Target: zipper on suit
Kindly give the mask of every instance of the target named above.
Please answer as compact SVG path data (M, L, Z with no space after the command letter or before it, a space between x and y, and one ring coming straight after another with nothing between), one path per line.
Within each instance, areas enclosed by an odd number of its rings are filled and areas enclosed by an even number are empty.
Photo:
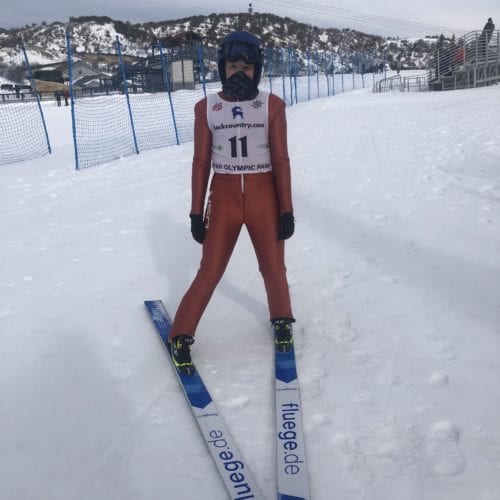
M244 175L245 174L241 173L241 193L244 194ZM238 142L241 138L241 129L239 128L238 127L237 132ZM241 152L238 153L240 166L242 165L242 161ZM239 100L238 98L236 102L239 104Z

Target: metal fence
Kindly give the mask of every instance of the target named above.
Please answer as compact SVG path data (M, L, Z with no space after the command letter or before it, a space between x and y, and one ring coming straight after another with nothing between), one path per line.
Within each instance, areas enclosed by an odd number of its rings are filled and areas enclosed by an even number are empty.
M398 75L377 82L373 87L374 92L386 92L395 90L406 91L439 90L453 90L477 87L494 84L500 82L500 31L494 31L490 33L483 31L470 32L457 40L448 40L442 39L438 41L436 48L431 54L429 60L429 68L425 76L417 75L403 77Z
M408 92L413 91L421 91L428 90L428 80L426 75L416 75L404 76L397 74L387 78L385 78L377 82L373 87L373 92L378 93L382 93L394 91Z
M11 134L4 134L10 151L15 154L0 156L0 163L10 163L50 151L49 139L43 118L41 102L51 100L71 106L72 126L76 169L84 168L109 162L118 158L150 149L182 143L193 139L194 104L209 93L217 92L220 88L217 66L217 48L198 45L166 48L154 43L148 56L140 58L122 55L120 41L116 39L116 54L106 54L105 69L74 60L71 38L66 36L68 60L64 69L64 78L56 82L45 81L42 68L36 71L38 79L28 76L24 67L24 79L27 75L30 83L0 94L0 117L4 126L9 128ZM341 51L327 52L308 50L302 52L288 47L277 49L265 48L264 65L260 88L281 97L288 106L360 88L370 87L387 75L387 64L380 56L355 53L347 54ZM45 150L40 151L41 140L37 139L38 152L26 154L26 142L38 136L40 131L44 132ZM23 110L37 109L38 119L22 117L19 112L7 114L7 109L17 109L24 106ZM21 123L38 123L41 117L42 124L35 133L27 128L22 134L17 130Z
M0 94L0 165L8 164L39 157L51 152L51 148L44 116L39 96L36 92L32 95L25 92L34 85L33 75L25 47L22 45L14 56L13 67L21 68L31 85L16 85L12 94Z
M114 77L105 81L91 93L84 93L75 83L70 71L70 89L76 169L86 168L149 149L179 144L193 139L194 104L209 93L216 92L220 89L217 71L217 49L198 45L168 49L156 44L151 54L130 64L123 63L120 44L117 37L116 44L119 63ZM264 68L260 88L279 96L290 106L373 84L384 73L354 73L353 55L347 58L343 53L323 53L308 51L301 53L291 48L265 50ZM73 66L71 41L68 34L67 42L69 68Z
M483 30L470 32L463 37L456 41L446 42L441 43L431 55L428 77L429 85L431 90L445 90L478 87L493 84L500 81L500 31L495 31L488 33Z

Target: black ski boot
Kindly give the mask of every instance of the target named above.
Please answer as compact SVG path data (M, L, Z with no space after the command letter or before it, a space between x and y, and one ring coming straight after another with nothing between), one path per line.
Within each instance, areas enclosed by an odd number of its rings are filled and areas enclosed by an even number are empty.
M277 352L287 352L291 351L293 347L293 343L292 324L295 320L292 318L278 318L271 320L273 328L275 337L275 348Z
M184 374L191 375L195 373L195 368L191 358L190 347L194 342L193 336L187 335L175 336L170 343L170 352L174 365L179 372Z

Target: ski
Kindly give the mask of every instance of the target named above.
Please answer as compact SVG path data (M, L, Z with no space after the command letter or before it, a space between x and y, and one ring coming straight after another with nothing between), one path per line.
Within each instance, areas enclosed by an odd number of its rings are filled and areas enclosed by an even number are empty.
M277 500L310 500L310 493L302 419L302 412L296 366L294 347L288 352L280 352L275 348L276 432L277 470Z
M246 464L229 432L227 427L208 391L197 369L193 375L186 375L181 373L175 368L168 350L168 337L172 322L161 300L145 301L146 307L168 354L169 359L188 402L195 420L209 450L221 478L231 499L236 500L265 500L249 468Z

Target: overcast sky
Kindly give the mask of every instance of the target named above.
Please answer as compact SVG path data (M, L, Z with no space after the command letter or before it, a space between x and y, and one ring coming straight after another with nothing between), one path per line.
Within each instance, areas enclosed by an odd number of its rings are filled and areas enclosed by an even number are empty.
M327 13L308 12L294 8L280 6L273 2L287 0L254 0L252 4L255 12L270 12L321 27L350 28L381 35L422 36L430 33L407 28L401 29L389 24L365 23L356 12L422 23L429 25L466 29L482 29L488 17L492 17L500 30L500 0L416 0L412 2L401 2L401 0L380 0L376 3L372 0L318 0L318 4L353 11L356 19L341 17L333 12ZM81 1L61 0L0 0L0 26L6 28L19 27L36 22L67 21L70 16L96 15L107 16L118 20L136 22L171 20L198 14L205 15L215 12L225 12L234 13L247 11L249 2L240 0L209 2L198 0L142 0L135 2L124 0L85 0ZM308 4L313 5L313 0L309 0Z

